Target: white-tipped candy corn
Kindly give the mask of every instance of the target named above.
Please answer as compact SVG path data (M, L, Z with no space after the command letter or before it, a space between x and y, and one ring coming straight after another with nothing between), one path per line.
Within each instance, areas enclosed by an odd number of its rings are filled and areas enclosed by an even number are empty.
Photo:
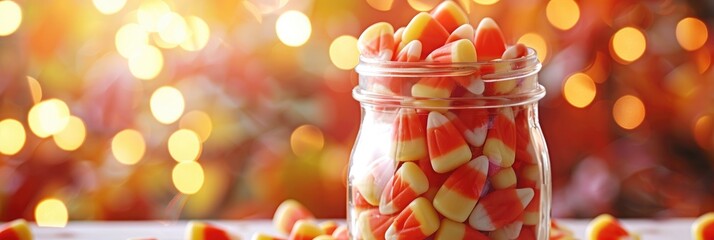
M480 22L475 32L474 44L477 52L478 52L480 61L488 61L500 58L506 49L505 39L501 30L497 23L493 19L486 17Z
M515 148L516 142L514 116L511 108L506 107L504 108L500 108L499 112L494 118L492 127L488 132L487 138L485 142L483 152L495 164L501 167L509 167L515 162Z
M290 240L311 240L316 237L325 234L316 224L309 220L298 220L295 224L288 238Z
M528 51L527 47L523 44L522 43L518 43L516 44L508 47L504 52L501 57L501 59L515 59L519 58L524 57L527 55Z
M444 217L441 222L439 229L436 233L434 240L490 240L489 237L463 223L459 222L455 222Z
M710 240L714 239L714 213L710 212L703 215L698 218L692 225L692 234L695 240Z
M348 240L349 238L349 234L348 230L346 226L338 226L332 234L333 237L337 240Z
M421 197L416 199L403 211L399 213L385 233L385 238L389 240L416 239L423 239L433 234L438 230L440 223L439 217L432 205L426 198Z
M477 54L473 45L469 40L465 39L460 39L453 42L447 44L437 49L432 52L427 56L426 61L433 62L453 63L464 62L475 62L477 58Z
M431 11L431 14L435 20L439 22L448 32L452 32L460 26L469 22L468 17L461 7L452 1L444 1Z
M406 162L401 166L390 180L386 186L380 200L379 209L379 213L386 215L394 214L403 209L410 203L420 195L426 192L429 188L429 184L427 178L416 163L410 162Z
M357 219L357 228L360 232L361 239L368 240L381 240L385 239L385 233L394 220L394 217L384 215L380 214L378 210L368 210L360 213Z
M515 172L513 168L508 167L506 168L501 168L495 173L490 176L491 183L494 189L498 189L515 188L517 181Z
M434 172L441 173L448 172L457 168L471 159L471 151L456 127L445 116L438 112L429 112L427 124L427 140L428 150Z
M572 231L568 228L562 225L557 223L554 219L551 219L550 226L551 224L550 235L550 240L574 240L576 239ZM524 230L529 230L534 227L524 227ZM520 235L525 236L523 231ZM531 231L531 235L534 232L536 231Z
M446 116L455 123L455 126L461 131L464 138L471 146L480 147L484 144L488 133L489 115L488 110L484 109L468 109L470 110L460 112L459 114L447 113Z
M32 240L33 236L27 223L24 219L19 219L0 225L0 239L7 240Z
M463 24L454 30L447 39L446 43L450 43L460 39L466 39L470 41L472 41L472 40L474 36L474 31L473 27L469 24Z
M420 41L418 40L414 40L410 42L403 48L401 50L397 56L396 61L403 62L416 62L421 60L420 58L422 50L422 45Z
M377 206L379 203L381 195L387 183L393 174L394 172L395 165L394 161L386 158L379 158L370 163L365 171L360 173L365 175L362 175L355 178L353 185L359 192L366 202L373 206Z
M376 59L386 61L391 60L394 53L394 28L388 23L384 22L380 22L372 25L366 29L360 36L358 40L358 50L363 57Z
M231 235L224 229L217 226L202 222L192 221L187 224L186 231L186 238L184 239L191 240L234 240L238 238Z
M415 161L427 157L426 140L424 130L420 120L415 109L409 108L400 108L394 123L393 130L393 141L391 153L395 160L400 161Z
M476 205L485 184L488 168L488 159L484 156L480 156L461 166L454 171L449 177L436 194L433 201L435 209L444 216L456 222L464 222L468 217L470 213Z
M273 218L273 223L278 231L286 234L290 233L295 223L300 220L307 219L314 219L314 215L305 207L297 201L292 199L288 199L281 203L277 208Z
M446 41L449 35L448 31L428 13L422 12L413 17L413 18L408 24L402 34L402 40L399 47L400 51L409 42L413 40L417 40L421 41L423 47L420 59L424 58L434 50L442 46Z
M285 240L285 238L278 237L263 233L261 233L257 232L259 233L254 233L251 238L253 240Z
M523 211L534 196L533 190L529 188L511 189L497 190L490 193L481 198L469 217L468 221L470 226L478 230L487 231L493 231L513 222Z
M455 85L453 80L447 77L428 77L420 80L412 86L411 93L413 97L434 98L437 99L425 100L417 100L414 104L421 107L438 111L446 111L444 107L448 106L450 102L440 99L450 97Z
M533 226L539 223L540 221L541 195L540 197L541 190L539 189L534 189L534 196L533 198L524 210L523 215L523 224L529 226Z
M590 240L608 240L612 239L623 240L631 240L640 239L637 235L629 233L614 217L608 214L601 214L589 223L586 228L586 238Z

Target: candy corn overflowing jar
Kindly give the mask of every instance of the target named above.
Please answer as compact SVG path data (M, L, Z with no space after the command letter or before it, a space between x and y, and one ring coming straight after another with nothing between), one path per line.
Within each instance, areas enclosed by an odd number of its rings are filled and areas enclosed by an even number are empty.
M351 239L548 239L550 207L550 173L547 149L538 121L537 103L545 94L544 88L536 81L541 65L534 51L520 44L508 46L500 40L501 50L492 51L492 37L479 43L479 36L496 24L490 19L483 19L476 32L476 40L465 34L467 39L444 39L445 44L433 47L425 54L428 39L410 40L406 43L393 42L386 37L394 34L390 26L376 24L366 30L360 39L361 60L356 69L359 75L359 84L353 91L353 97L361 103L362 115L360 130L352 152L348 177L348 225ZM403 38L409 34L411 23L404 32L399 35ZM451 29L451 35L460 28Z

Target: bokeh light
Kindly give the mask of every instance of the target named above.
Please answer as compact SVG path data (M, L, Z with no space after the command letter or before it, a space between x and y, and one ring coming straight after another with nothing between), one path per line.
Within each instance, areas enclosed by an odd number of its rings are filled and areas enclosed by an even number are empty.
M642 101L638 98L634 96L630 95L626 95L619 98L615 103L613 107L613 117L616 123L622 128L630 130L638 127L643 121L645 117L646 113L645 107Z
M499 2L499 0L474 0L475 3L482 5L492 5Z
M126 0L92 0L93 3L97 10L104 14L109 15L116 13L122 9L125 5L126 4Z
M208 42L210 38L210 29L208 25L204 20L199 17L195 16L186 16L187 32L187 36L185 40L180 45L182 49L189 51L196 51L200 50L204 48Z
M159 27L159 22L163 15L171 12L169 5L163 1L159 0L146 0L141 3L137 12L137 20L139 24L143 27L145 31L152 32L157 32Z
M150 108L153 116L160 122L164 124L170 124L178 120L183 113L185 105L183 94L176 88L168 86L164 86L157 89L152 95L150 99Z
M57 133L66 127L70 118L70 110L66 103L58 99L49 99L36 104L31 108L28 114L28 124L31 131L40 138L44 138Z
M34 214L37 225L41 227L65 227L68 221L68 211L66 205L60 200L52 198L42 200L36 207Z
M168 48L173 48L186 41L187 37L188 37L186 20L180 15L174 12L169 12L161 16L157 24L157 28L159 36L164 43L168 44Z
M85 139L86 135L86 128L84 122L80 118L75 116L71 116L68 123L64 129L56 134L53 135L53 139L57 146L62 149L68 151L73 151L80 147L83 143Z
M695 122L693 128L693 132L694 138L696 142L700 147L705 149L709 148L714 147L714 131L714 122L711 116L707 115L703 115L698 118Z
M124 25L116 32L115 37L115 46L119 54L125 58L129 59L136 51L145 47L149 45L149 39L148 34L139 24L135 23L129 23Z
M331 44L329 50L330 59L335 66L340 69L347 70L353 69L359 62L359 52L357 46L357 40L354 36L344 35L336 38Z
M546 42L544 38L540 34L534 33L526 33L519 38L517 42L524 44L529 47L534 49L536 51L538 60L543 62L547 59L548 53L548 47Z
M189 129L196 133L201 138L201 142L205 142L210 136L213 129L213 124L210 116L205 112L195 110L197 111L192 111L185 114L184 115L179 122L179 128Z
M562 30L567 30L573 27L578 21L580 17L580 10L578 4L573 0L550 0L546 7L546 15L549 22L555 27Z
M698 19L689 17L683 19L679 21L676 27L676 37L678 42L682 48L689 51L693 51L698 49L702 47L707 41L708 37L708 31L705 23Z
M24 128L22 124L18 121L14 119L5 119L0 122L0 154L7 155L13 155L20 151L24 145L26 140L26 133Z
M417 11L429 11L433 9L442 0L407 0L408 4L414 9Z
M111 147L112 153L115 159L119 162L123 164L129 165L133 165L139 162L143 156L146 150L146 146L144 138L141 133L136 130L132 129L125 129L115 135L111 143Z
M10 0L0 1L0 36L7 36L14 33L19 27L22 21L22 10L20 6L15 2Z
M290 144L294 154L301 157L309 156L318 152L321 151L324 146L324 137L322 131L317 127L313 125L303 125L296 128L292 133L290 139Z
M172 158L177 161L180 162L192 161L197 160L201 152L202 147L202 143L200 138L198 134L191 130L187 129L179 129L170 136L167 143L169 152Z
M173 168L172 175L173 184L181 193L186 194L194 194L198 192L203 185L204 181L204 172L202 168L198 162L190 161L185 162L180 162Z
M281 42L288 46L297 47L306 43L311 35L312 29L310 19L306 15L298 11L292 10L284 13L277 19L276 26L276 32L278 37Z
M161 52L158 48L148 45L138 47L138 48L131 53L128 59L128 64L131 74L135 77L139 79L146 80L150 80L155 78L161 71L163 67L164 61L163 56Z
M392 7L394 0L366 0L369 5L375 9L381 11L389 11Z
M583 108L589 105L593 100L596 94L596 86L593 80L587 75L583 73L576 73L567 78L564 83L563 88L563 94L565 98L569 103L575 107L579 108Z
M27 80L30 91L31 96L32 98L33 104L39 103L41 101L42 97L42 89L40 84L35 78L28 76L27 75Z
M646 39L643 33L639 30L635 28L631 27L626 27L617 31L613 36L611 42L611 48L619 60L626 64L634 61L638 59L642 56L646 49L647 44Z

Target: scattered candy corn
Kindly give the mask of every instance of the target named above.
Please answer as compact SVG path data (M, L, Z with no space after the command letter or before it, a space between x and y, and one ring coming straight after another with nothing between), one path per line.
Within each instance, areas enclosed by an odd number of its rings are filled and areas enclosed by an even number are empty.
M282 238L270 235L263 233L254 233L251 239L254 240L284 240L284 238Z
M469 214L476 205L485 184L488 167L488 159L483 155L472 160L468 163L456 169L445 182L436 194L433 201L435 209L444 216L456 222L463 222L468 218Z
M695 240L710 240L714 239L714 213L710 212L703 215L698 218L692 225L692 234Z
M332 234L333 237L337 240L348 240L349 238L349 234L348 230L346 226L338 226Z
M186 231L186 240L226 240L239 239L231 235L224 229L217 226L206 223L204 222L192 221L187 224Z
M295 224L291 231L288 240L311 240L316 237L325 234L316 224L309 220L298 220Z
M325 234L330 235L337 229L338 225L335 221L326 221L319 224L320 229L325 233Z
M277 209L274 215L273 219L273 223L278 231L286 234L291 232L295 223L300 220L307 220L314 219L314 216L309 210L296 200L288 199L281 203Z
M24 219L19 219L0 225L0 239L7 240L32 240L33 236L27 223Z
M586 238L590 240L629 240L640 239L635 235L630 233L612 216L608 214L601 214L589 223L586 229Z
M550 235L550 240L576 240L572 231L566 227L562 225L557 223L555 220L551 219L550 226L551 224ZM528 227L524 227L524 231L525 230L531 229Z

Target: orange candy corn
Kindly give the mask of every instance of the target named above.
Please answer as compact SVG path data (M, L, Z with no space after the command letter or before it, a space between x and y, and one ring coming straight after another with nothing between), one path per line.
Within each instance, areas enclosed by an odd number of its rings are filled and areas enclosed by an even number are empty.
M333 237L337 240L348 240L349 238L349 234L348 230L346 226L338 226L332 234Z
M460 26L469 22L468 17L458 4L452 1L444 1L431 11L431 14L435 20L441 24L447 32L452 32Z
M427 56L426 61L435 62L453 63L460 62L475 62L477 57L475 49L473 45L469 40L465 39L461 39L445 45L437 49L432 52Z
M586 228L586 238L590 240L618 240L635 239L639 238L635 235L630 233L612 216L608 214L601 214L590 222Z
M372 25L366 29L360 36L358 40L358 50L363 57L369 58L373 58L378 60L387 61L391 60L394 53L394 28L388 23L384 22L380 22Z
M464 138L470 145L475 147L479 147L483 146L487 136L488 130L488 126L490 117L487 109L470 109L465 111L461 111L458 115L453 115L447 114L447 117L453 121L456 119L460 120L455 122L456 127L461 131Z
M511 223L519 217L534 195L533 189L528 188L512 189L497 190L490 193L481 198L469 217L468 221L470 226L478 230L487 231L493 231Z
M471 159L471 151L456 127L445 116L440 113L432 111L428 114L427 131L427 142L429 155L434 171L438 173L445 173L457 168Z
M451 94L455 86L454 82L452 79L445 77L432 77L428 78L423 78L411 87L411 93L413 97L436 98L448 98ZM418 100L413 104L423 107L423 108L441 111L445 111L444 107L448 107L449 102L437 99L432 99L430 100Z
M415 109L409 108L399 108L394 124L393 131L393 142L391 150L391 155L398 161L415 161L427 156L425 134L420 120Z
M466 39L470 41L472 41L474 36L474 29L472 25L468 24L463 24L454 30L447 39L446 43L450 43L460 39Z
M709 240L714 239L714 213L710 212L703 215L698 218L692 225L692 234L695 240Z
M551 224L550 234L549 238L551 239L549 240L574 240L576 239L572 231L566 227L562 225L557 223L554 219L551 219L550 226ZM531 227L533 226L529 227L524 227L524 230L528 230L534 227ZM531 232L531 234L535 233L534 228ZM521 233L522 236L526 236L524 232Z
M501 57L501 59L515 59L519 58L524 57L527 55L528 51L527 47L523 44L522 43L518 43L516 44L508 47L503 53Z
M478 231L470 227L465 224L459 222L455 222L446 218L442 220L440 226L435 236L434 240L490 240L490 238Z
M362 212L358 217L357 222L357 228L360 232L361 239L368 240L385 240L385 233L391 224L393 223L394 217L384 215L380 214L378 210L370 210Z
M380 200L379 209L379 213L386 215L397 213L406 207L410 203L420 195L426 192L429 188L428 179L420 169L418 165L412 162L406 162L401 166L390 180L385 188Z
M361 172L362 176L356 176L353 184L366 202L373 206L377 206L379 203L381 195L387 183L393 174L395 166L394 161L386 158L380 158L370 163L366 166L367 170Z
M312 239L313 240L335 240L335 238L333 236L329 235L322 235L318 236Z
M337 229L338 225L335 221L326 221L319 224L320 229L325 233L325 234L330 235Z
M284 238L282 238L278 237L263 233L256 233L252 235L251 239L254 240L284 240Z
M440 223L439 216L431 204L426 198L421 197L416 199L403 211L397 215L392 224L387 230L384 237L388 240L400 240L423 239L433 234L438 230Z
M291 232L295 223L300 220L307 220L314 219L314 215L305 207L297 201L292 199L288 199L281 203L278 207L274 215L273 219L273 223L278 231L286 234Z
M536 189L540 188L540 170L538 165L532 164L523 164L516 170L516 174L518 179L517 188L532 188Z
M402 35L404 31L405 27L399 27L394 33L393 37L394 41L394 45L393 52L395 53L399 53L401 49L399 46L401 45L402 41ZM398 56L394 55L392 60L396 60L395 58Z
M520 162L524 164L536 164L535 153L534 147L531 143L530 125L528 119L528 111L525 109L518 110L514 109L516 128L516 152L515 161ZM517 110L517 114L515 113Z
M538 224L540 221L541 195L540 197L541 190L539 189L534 189L534 196L533 198L524 210L523 215L523 224L528 226L532 226Z
M488 159L484 156L480 156L457 168L449 177L436 194L433 201L434 206L437 211L446 217L457 222L464 222L468 217L475 206L485 185L488 168Z
M396 61L403 62L416 62L421 60L422 45L420 41L418 40L414 40L410 42L402 49L401 50L397 56Z
M510 167L505 168L501 168L490 176L491 183L494 189L498 189L515 188L517 181L516 175L514 169Z
M193 240L225 240L238 239L238 238L231 236L226 230L216 226L207 223L195 221L192 221L187 224L186 231L186 239Z
M432 16L425 12L421 12L414 17L408 24L402 34L402 40L399 46L399 51L408 43L413 40L417 40L421 41L423 47L420 59L424 58L434 50L442 46L446 41L449 35L449 34L440 23L435 20Z
M29 227L27 223L24 219L18 219L13 221L0 225L0 239L7 240L32 240L33 236Z
M478 52L480 61L488 61L500 58L506 49L505 39L501 30L497 23L493 19L486 17L481 20L475 32L474 44L477 52Z
M324 234L322 230L314 223L309 220L298 220L295 224L288 238L290 240L311 240L316 237Z
M484 146L483 153L495 164L501 167L509 167L515 162L515 149L516 141L515 130L514 115L511 108L506 107L500 109L498 114L494 118L492 127L489 131Z

